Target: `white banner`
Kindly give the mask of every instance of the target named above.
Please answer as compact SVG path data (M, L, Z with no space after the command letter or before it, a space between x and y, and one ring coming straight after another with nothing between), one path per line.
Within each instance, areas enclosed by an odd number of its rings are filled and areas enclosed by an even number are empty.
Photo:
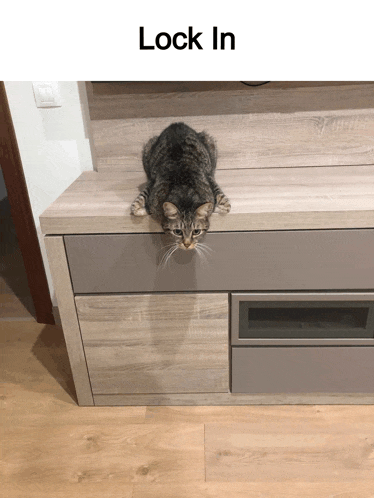
M131 1L107 0L103 2L68 0L61 2L41 0L37 3L14 0L3 5L1 12L2 23L0 35L2 51L0 70L2 79L55 80L236 80L262 81L269 80L373 80L373 17L370 1L343 2L334 0L296 1L274 0L208 2L192 0L170 1Z

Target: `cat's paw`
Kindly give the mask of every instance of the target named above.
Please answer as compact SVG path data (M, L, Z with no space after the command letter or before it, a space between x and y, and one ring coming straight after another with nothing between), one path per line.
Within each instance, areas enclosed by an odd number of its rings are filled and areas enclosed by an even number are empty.
M140 198L142 199L136 199L131 206L130 210L132 215L137 216L143 216L147 215L147 212L145 208L145 203L144 198Z
M217 197L216 201L217 201L216 207L218 211L219 211L222 213L229 213L231 209L231 205L229 199L223 194L219 194Z

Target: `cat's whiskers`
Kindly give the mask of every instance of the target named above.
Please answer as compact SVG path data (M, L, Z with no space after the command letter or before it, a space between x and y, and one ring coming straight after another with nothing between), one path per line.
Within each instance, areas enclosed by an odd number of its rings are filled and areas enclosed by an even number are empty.
M199 247L208 251L213 252L214 250L209 246L205 243L199 242L198 245Z
M163 267L163 264L166 260L168 256L172 249L173 249L174 245L168 249L163 255L161 260L159 264L160 267Z
M172 251L170 251L168 256L165 262L166 266L167 266L170 259L172 255L172 254L180 247L176 246L175 247L170 250Z
M206 255L206 256L210 256L211 254L206 248L199 246L200 251Z
M176 244L174 241L173 243L162 246L158 251L158 253L163 250L167 248L171 248L170 247L175 245Z
M209 246L207 246L204 244L199 243L199 244L196 245L196 248L199 248L200 252L206 256L204 257L210 256L213 251ZM207 261L207 258L206 259Z
M166 252L163 256L161 260L159 265L161 268L165 268L167 265L173 253L178 249L178 246L175 242Z
M169 251L170 251L170 247L168 250L167 248L167 252L166 250L164 254L163 254L161 259L159 263L159 266L161 266ZM165 247L164 247L159 250L161 251L163 249L165 249Z
M197 253L202 260L203 264L208 263L208 261L205 254L200 246L196 245L195 248L197 252Z

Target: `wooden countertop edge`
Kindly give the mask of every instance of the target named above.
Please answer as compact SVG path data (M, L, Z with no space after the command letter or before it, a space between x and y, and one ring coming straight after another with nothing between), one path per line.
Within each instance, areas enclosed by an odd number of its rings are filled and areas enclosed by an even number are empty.
M218 180L234 206L230 214L224 215L215 212L211 218L211 231L245 231L368 228L374 228L374 165L364 166L311 168L258 170L246 170L227 172L217 172ZM161 227L149 216L138 218L129 214L130 203L136 196L140 186L145 179L144 173L105 174L86 170L40 216L41 229L43 234L104 233L155 233L162 232ZM251 183L247 190L240 186L246 176ZM274 202L271 194L273 187L280 202ZM246 206L244 201L246 196L252 200ZM265 200L267 211L262 211ZM87 196L86 206L84 196Z
M309 230L322 229L357 229L374 228L374 211L357 210L357 211L332 212L319 211L310 212L254 213L235 213L224 215L214 213L211 218L210 232L247 231ZM107 216L89 218L85 217L44 217L40 217L42 234L47 235L86 234L95 233L162 233L161 227L149 216L142 218L137 218L130 216L121 217L115 216L111 218Z

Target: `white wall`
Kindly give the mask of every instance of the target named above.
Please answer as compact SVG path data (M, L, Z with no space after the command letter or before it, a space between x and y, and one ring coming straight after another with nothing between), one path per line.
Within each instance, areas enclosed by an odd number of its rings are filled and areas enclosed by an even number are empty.
M43 236L40 229L39 215L85 170L93 170L93 163L85 118L84 102L81 101L77 82L59 82L62 98L62 107L54 108L37 108L33 91L32 82L5 82L5 86L18 143L35 223L37 230L53 304L57 305L44 245Z

